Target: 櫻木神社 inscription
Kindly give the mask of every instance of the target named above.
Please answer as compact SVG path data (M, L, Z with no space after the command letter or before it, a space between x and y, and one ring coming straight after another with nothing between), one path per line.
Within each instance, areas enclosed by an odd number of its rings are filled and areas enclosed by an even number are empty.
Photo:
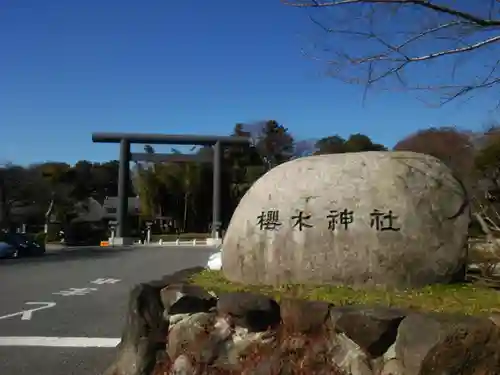
M370 227L374 228L378 231L398 231L401 229L398 227L394 227L394 221L399 217L393 214L392 210L385 212L375 209L370 215L371 219L370 223Z
M262 211L261 216L260 214L257 218L257 225L259 225L260 229L263 230L275 230L281 226L281 223L279 217L279 211L277 210L270 210L266 212Z
M463 279L467 256L467 229L470 223L470 210L468 197L462 183L444 163L430 155L396 151L378 152L365 152L306 156L285 162L261 176L244 195L234 212L224 237L224 250L222 254L222 270L227 279L235 283L278 286L283 283L314 285L340 285L360 287L418 288L429 284L444 283Z
M293 227L295 228L298 227L299 231L302 231L304 227L305 228L310 228L313 226L310 224L306 222L311 218L311 214L304 215L304 211L299 211L297 215L291 216L291 219L295 220Z
M352 210L344 209L343 211L331 210L329 215L325 215L328 220L328 229L333 231L340 227L346 230L348 229L349 224L353 223L354 219L354 214Z
M402 229L395 224L399 216L393 214L392 210L384 211L375 208L370 214L370 227L378 231L398 231ZM330 210L325 219L327 227L330 231L343 230L348 230L350 225L354 222L355 218L354 211L346 208L342 210ZM282 224L280 217L279 210L269 210L260 212L262 213L257 217L257 224L261 230L278 230ZM311 219L311 215L302 211L297 210L297 214L290 217L294 222L293 227L301 231L314 226L307 221Z

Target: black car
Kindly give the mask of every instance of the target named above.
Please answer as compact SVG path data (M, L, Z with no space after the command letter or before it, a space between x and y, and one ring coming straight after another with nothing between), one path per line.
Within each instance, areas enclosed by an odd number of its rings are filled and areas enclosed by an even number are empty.
M8 233L0 233L0 240L5 242L9 244L15 248L17 252L14 256L18 257L29 256L37 256L45 254L45 246L42 244L40 244L28 237L27 235L20 233L6 232Z

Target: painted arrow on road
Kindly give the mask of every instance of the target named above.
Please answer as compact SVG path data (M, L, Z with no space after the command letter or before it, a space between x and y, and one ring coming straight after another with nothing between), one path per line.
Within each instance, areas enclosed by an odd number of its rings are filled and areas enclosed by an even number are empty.
M57 304L53 302L27 302L24 304L29 305L44 305L38 307L10 314L4 316L0 316L0 320L5 319L11 318L17 316L21 316L21 320L31 320L32 316L35 311L38 311L54 307Z

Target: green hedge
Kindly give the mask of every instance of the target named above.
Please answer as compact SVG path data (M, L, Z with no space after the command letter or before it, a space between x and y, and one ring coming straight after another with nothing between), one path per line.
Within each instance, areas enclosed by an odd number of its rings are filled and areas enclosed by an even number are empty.
M59 228L51 228L49 225L49 231L50 232L46 233L42 231L35 233L28 233L26 234L29 238L38 243L41 244L56 242L60 243L59 232Z
M47 234L43 232L41 232L34 234L32 237L34 241L40 244L44 244L46 243L48 238Z

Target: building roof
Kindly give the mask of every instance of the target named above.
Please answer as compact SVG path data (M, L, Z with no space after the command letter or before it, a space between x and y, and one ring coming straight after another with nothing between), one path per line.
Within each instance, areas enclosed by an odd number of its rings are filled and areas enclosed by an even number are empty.
M103 203L103 207L105 212L103 218L107 219L112 218L116 218L117 211L118 205L118 197L107 197ZM128 197L128 213L131 215L140 215L140 202L138 197Z

